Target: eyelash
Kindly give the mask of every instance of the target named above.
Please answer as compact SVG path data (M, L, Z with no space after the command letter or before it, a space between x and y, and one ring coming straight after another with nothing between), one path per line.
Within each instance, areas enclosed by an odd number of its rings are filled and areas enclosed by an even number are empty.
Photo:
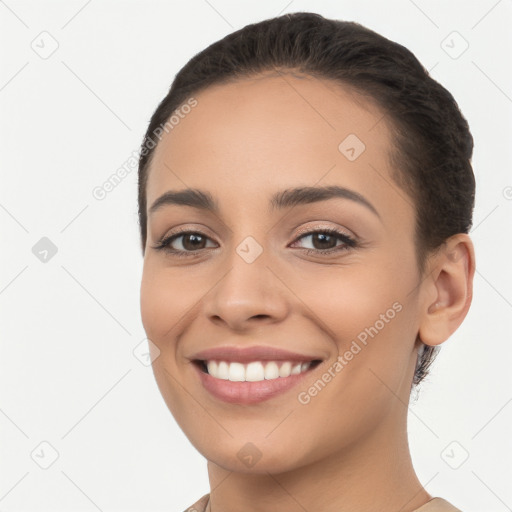
M300 234L300 236L294 240L294 243L301 239L314 234L324 234L333 235L343 242L344 245L335 247L330 249L306 249L305 253L309 255L324 255L341 252L352 249L358 246L358 242L353 238L333 228L321 228L323 229L308 231ZM180 257L194 257L201 249L194 251L184 251L171 248L170 245L174 240L186 235L197 235L209 239L205 234L199 231L183 231L169 235L159 241L158 244L153 246L154 249L163 251L173 256Z

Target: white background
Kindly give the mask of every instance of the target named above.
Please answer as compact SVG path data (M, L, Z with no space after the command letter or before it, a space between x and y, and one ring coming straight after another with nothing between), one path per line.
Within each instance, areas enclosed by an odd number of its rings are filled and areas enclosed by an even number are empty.
M276 1L240 2L223 0L159 1L0 1L0 128L1 132L0 391L0 511L182 511L209 490L205 463L175 423L160 395L151 370L133 355L144 352L145 335L140 318L139 292L142 264L137 219L137 174L134 170L103 200L94 199L91 191L102 184L138 149L150 117L178 70L196 53L228 33L248 24L288 12L313 11L328 17L356 21L409 48L456 99L475 136L474 168L477 180L477 197L472 234L477 258L473 305L461 328L444 344L430 377L409 409L410 446L418 476L431 494L444 497L466 512L503 512L512 509L512 464L510 435L512 415L511 341L509 321L512 317L511 168L512 73L510 64L512 7L511 0L459 1ZM31 250L45 236L57 247L57 253L44 263ZM54 44L59 48L45 59L33 49L48 51ZM452 58L465 44L455 31L470 45L458 58Z

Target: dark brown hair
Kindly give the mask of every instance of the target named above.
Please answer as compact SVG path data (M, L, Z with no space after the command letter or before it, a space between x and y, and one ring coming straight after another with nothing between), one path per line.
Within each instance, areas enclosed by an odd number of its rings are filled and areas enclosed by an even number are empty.
M316 13L298 12L251 24L226 36L197 54L177 73L168 93L158 106L151 119L141 147L139 163L139 220L142 250L144 255L147 235L146 188L151 160L156 143L153 138L187 99L210 86L234 81L269 71L299 72L310 76L329 79L378 105L395 142L388 155L395 183L412 199L416 213L415 244L419 271L423 275L427 256L440 247L451 236L458 233L468 233L472 225L475 191L475 181L471 163L473 139L467 122L450 92L430 77L428 72L408 49L355 22L327 19ZM440 347L422 346L413 381L415 386L424 378Z

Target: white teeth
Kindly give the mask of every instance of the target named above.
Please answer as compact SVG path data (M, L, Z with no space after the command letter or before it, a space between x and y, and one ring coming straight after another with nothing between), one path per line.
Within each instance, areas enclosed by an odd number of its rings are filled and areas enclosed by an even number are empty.
M298 363L298 364L292 367L291 371L291 375L293 375L301 373L301 363Z
M309 367L310 366L310 362L304 362L306 363L302 363L301 368L301 372L302 372L306 371Z
M275 379L279 377L279 368L276 362L268 362L265 367L265 378L266 380Z
M218 363L217 372L217 378L225 380L229 380L229 366L226 362L222 361Z
M235 362L234 362L229 365L229 380L232 381L245 381L245 369L243 364Z
M247 364L243 364L238 362L215 361L211 360L205 362L210 375L216 378L236 382L244 382L242 381L254 382L266 380L271 380L279 378L285 378L291 375L296 375L308 370L312 362L306 362L293 364L292 362L288 361L283 362L279 361L271 361L265 362L255 361Z
M211 375L215 375L218 374L218 363L215 361L208 361L207 364L208 373Z
M290 362L286 362L284 363L283 363L279 370L279 376L284 378L290 376L291 372L292 363Z
M247 365L245 372L245 380L253 382L257 381L261 381L265 379L265 370L263 365L259 362L252 362Z

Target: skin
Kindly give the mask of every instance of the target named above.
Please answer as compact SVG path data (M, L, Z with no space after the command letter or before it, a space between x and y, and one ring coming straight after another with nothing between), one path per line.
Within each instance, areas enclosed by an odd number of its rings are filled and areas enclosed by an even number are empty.
M457 234L429 259L425 275L418 273L413 239L414 213L413 200L392 181L387 154L393 142L381 110L335 83L321 78L269 74L209 88L194 96L199 104L157 144L146 190L149 207L163 192L191 187L209 191L221 206L219 216L186 206L168 205L148 217L148 233L141 286L141 316L148 337L160 351L153 364L155 378L166 404L193 445L207 458L211 495L208 511L251 511L413 511L432 498L421 485L413 469L407 441L407 409L418 349L417 334L429 346L443 343L462 322L471 304L475 254L469 235ZM298 386L265 402L252 405L227 404L211 396L202 386L189 357L200 350L221 345L267 345L319 356L324 360ZM271 212L268 197L285 187L339 185L361 193L378 211L380 218L358 202L337 198ZM317 381L367 326L371 326L397 302L403 307L308 404L299 403L297 396ZM332 227L359 240L359 246L330 254L305 254L305 250L344 246L342 240L323 246L299 229L317 232ZM196 252L185 236L175 240L172 247L194 254L181 259L152 247L179 227L202 232L209 242ZM337 149L341 141L353 132L367 147L357 159L351 162ZM235 250L250 235L264 250L250 265ZM250 468L236 454L250 441L262 457Z

